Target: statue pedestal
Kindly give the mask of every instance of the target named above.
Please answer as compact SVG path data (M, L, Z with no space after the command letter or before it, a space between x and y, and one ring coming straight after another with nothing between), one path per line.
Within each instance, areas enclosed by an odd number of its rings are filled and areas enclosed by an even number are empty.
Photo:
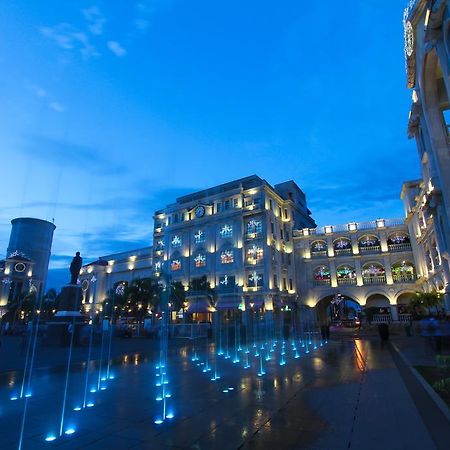
M55 315L52 321L47 323L48 327L47 332L46 344L52 346L61 346L65 347L70 346L72 335L74 332L73 341L74 346L80 345L80 336L82 328L85 326L84 317L79 311L82 297L82 291L81 286L70 284L63 287L61 291L61 298L59 306L59 310Z

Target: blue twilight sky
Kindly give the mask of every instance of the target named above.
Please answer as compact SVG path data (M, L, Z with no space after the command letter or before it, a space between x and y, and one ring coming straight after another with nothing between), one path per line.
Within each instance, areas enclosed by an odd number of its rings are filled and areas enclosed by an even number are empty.
M406 130L411 94L405 87L402 16L405 0L324 0L320 1L266 0L147 0L85 1L18 0L3 3L0 18L0 148L3 164L3 194L0 198L0 256L5 254L13 216L32 216L56 221L51 268L65 267L76 250L80 250L87 261L100 255L149 245L151 239L153 211L173 201L176 196L256 173L273 184L293 178L306 193L310 208L319 225L404 215L399 197L402 180L416 178L419 170L414 142L407 140Z

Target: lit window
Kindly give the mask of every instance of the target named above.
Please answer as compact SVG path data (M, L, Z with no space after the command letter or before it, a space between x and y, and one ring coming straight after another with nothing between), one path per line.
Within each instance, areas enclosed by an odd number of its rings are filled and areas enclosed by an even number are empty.
M221 263L224 264L229 264L234 262L234 255L233 250L225 250L221 252Z
M196 244L205 242L205 234L202 230L198 230L194 235L194 241Z
M171 261L171 270L173 271L177 271L181 269L181 261L179 259L175 259Z
M156 261L154 266L155 272L159 273L161 270L161 265L162 267L161 261Z
M173 248L181 247L181 240L180 236L176 235L174 236L173 237L171 243Z
M255 264L263 260L263 250L262 246L254 245L248 248L247 249L247 258L248 262Z
M199 268L201 267L205 267L206 265L206 256L203 254L199 254L194 258L195 266L195 267Z
M157 251L165 249L164 248L164 241L162 240L158 240L157 242L156 249Z
M263 274L259 274L256 272L252 272L252 273L248 275L247 282L247 286L250 288L255 288L262 287L263 283Z
M220 232L220 234L221 238L225 238L232 237L233 233L233 229L232 225L225 224L222 228Z
M262 233L262 221L259 219L251 219L247 224L247 236L253 238L260 236Z
M236 283L235 282L235 276L225 275L220 277L219 278L219 287L221 287L223 289L230 288L234 288Z

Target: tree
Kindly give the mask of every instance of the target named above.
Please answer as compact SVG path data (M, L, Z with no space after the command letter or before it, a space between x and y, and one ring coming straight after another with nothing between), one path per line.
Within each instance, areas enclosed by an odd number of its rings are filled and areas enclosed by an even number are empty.
M127 315L131 315L132 317L136 317L140 320L149 313L149 311L155 308L159 305L162 288L156 279L152 278L143 278L141 279L135 279L126 287L124 292L125 302L122 307L122 311Z
M434 290L429 292L416 292L414 296L411 300L409 306L412 313L417 315L430 314L433 308L437 313L439 307L442 307L442 298L441 294Z

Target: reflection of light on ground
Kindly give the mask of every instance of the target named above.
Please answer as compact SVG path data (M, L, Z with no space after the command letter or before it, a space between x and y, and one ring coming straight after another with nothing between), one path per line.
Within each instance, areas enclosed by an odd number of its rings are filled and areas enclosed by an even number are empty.
M277 389L278 387L278 382L277 378L274 378L273 383L274 388Z
M315 357L312 360L314 369L319 370L321 370L322 369L324 364L321 358Z
M11 374L8 381L8 385L10 388L15 386L16 382L16 379L15 374Z
M364 371L365 367L365 361L364 363L365 356L363 348L362 341L356 339L354 340L355 348L355 365L356 369L360 371L360 372Z

